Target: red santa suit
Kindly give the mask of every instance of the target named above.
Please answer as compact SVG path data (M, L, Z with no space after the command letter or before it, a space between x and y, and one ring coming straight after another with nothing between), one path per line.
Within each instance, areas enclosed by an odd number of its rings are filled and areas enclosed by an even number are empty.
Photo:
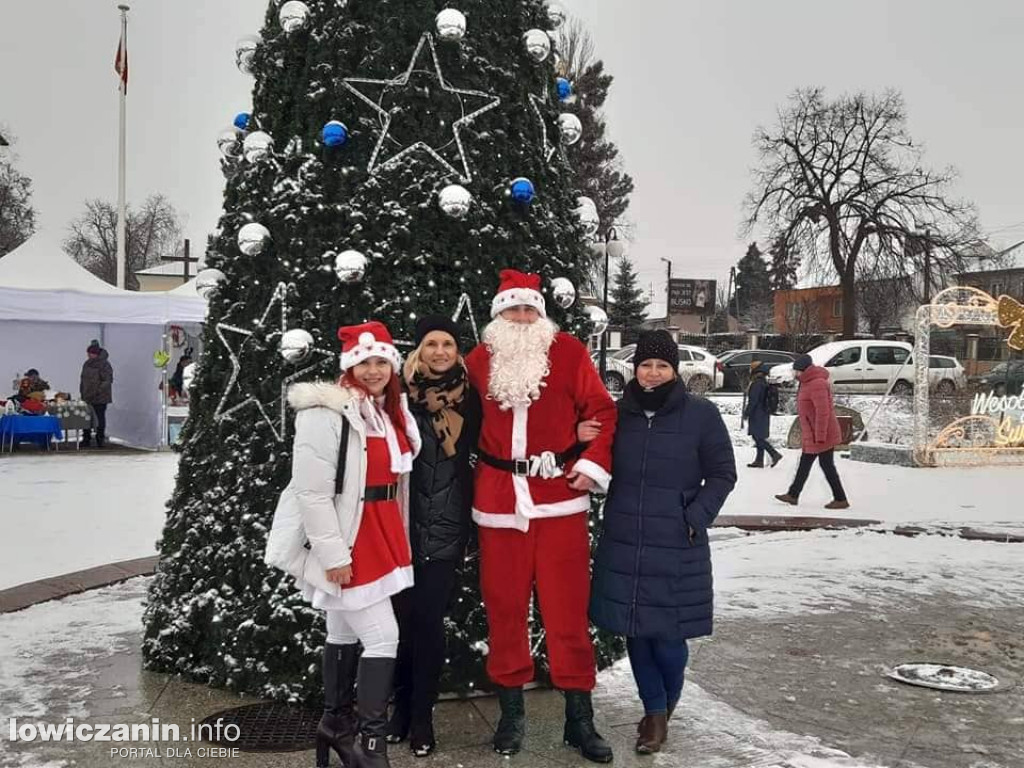
M572 489L566 476L576 471L593 479L600 490L606 490L610 481L611 448L616 422L616 407L604 387L584 345L568 333L557 333L548 351L549 368L538 397L528 404L505 407L489 394L493 352L485 345L478 346L466 359L472 386L485 395L474 496L473 516L478 525L481 554L481 588L489 623L490 647L487 666L492 681L504 687L519 687L533 679L534 670L528 635L529 606L535 585L545 626L553 683L563 690L592 691L595 681L595 664L587 614L590 584L589 493ZM533 306L545 316L539 277L507 270L502 272L502 286L492 305L492 316L517 305ZM577 423L593 418L601 422L601 434L580 452L575 451Z

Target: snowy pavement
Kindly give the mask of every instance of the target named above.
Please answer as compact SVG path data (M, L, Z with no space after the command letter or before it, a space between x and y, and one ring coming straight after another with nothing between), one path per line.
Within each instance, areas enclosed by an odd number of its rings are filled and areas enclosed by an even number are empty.
M107 454L86 452L63 454L15 454L0 458L0 589L109 563L154 555L163 528L166 502L173 489L178 455L169 453Z
M904 538L867 531L827 531L747 535L734 530L720 530L713 545L718 623L714 639L694 642L692 670L666 753L643 761L630 753L635 723L640 710L627 661L601 674L596 700L600 727L615 741L617 765L698 765L702 768L1017 768L1024 763L1024 745L1018 737L1024 720L1024 686L988 696L958 696L902 686L884 679L885 665L918 660L919 653L944 663L971 663L1013 683L1024 673L1024 642L1018 630L1024 615L1024 560L1018 546L936 537ZM147 578L0 616L0 723L16 716L20 721L141 722L152 716L183 723L231 705L231 695L139 671L140 622ZM442 704L438 736L447 748L430 761L412 761L405 750L396 750L396 766L493 766L494 758L485 744L495 715L493 700ZM584 765L560 744L560 702L555 694L537 693L530 700L529 754L513 762L531 766ZM111 761L94 745L10 744L0 728L0 764L29 768L107 765ZM309 765L310 754L275 755L271 763L249 754L231 761L237 765ZM177 765L209 765L209 761L174 760Z

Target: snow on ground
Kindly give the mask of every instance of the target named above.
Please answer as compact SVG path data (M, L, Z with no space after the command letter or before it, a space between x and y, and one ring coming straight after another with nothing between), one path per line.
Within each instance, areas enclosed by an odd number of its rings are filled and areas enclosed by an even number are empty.
M169 453L148 453L136 455L84 453L79 455L16 454L0 460L0 590L31 581L118 561L156 554L155 544L161 535L165 516L164 504L173 490L178 455Z

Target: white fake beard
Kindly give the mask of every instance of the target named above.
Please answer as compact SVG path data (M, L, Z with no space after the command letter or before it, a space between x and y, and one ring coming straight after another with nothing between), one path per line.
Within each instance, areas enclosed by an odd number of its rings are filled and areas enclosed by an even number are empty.
M548 353L558 331L557 325L546 318L541 318L531 324L519 324L497 317L484 330L483 341L489 347L491 354L488 396L497 401L503 410L527 405L540 397L543 380L550 372L550 363Z

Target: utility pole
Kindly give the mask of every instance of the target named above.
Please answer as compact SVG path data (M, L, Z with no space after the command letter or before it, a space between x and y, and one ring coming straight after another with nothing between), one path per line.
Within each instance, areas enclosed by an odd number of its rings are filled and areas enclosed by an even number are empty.
M930 230L926 228L924 232L924 304L931 304L931 293L932 289L931 276L931 253Z
M672 261L664 257L661 257L661 261L665 262L667 265L666 301L666 327L671 326L671 313L670 304L671 290L672 268Z
M128 5L118 5L121 16L121 43L119 48L118 65L124 67L123 74L119 71L120 79L118 166L118 214L117 237L117 288L126 289L126 153L126 105L128 56L127 51L127 14L130 9Z

